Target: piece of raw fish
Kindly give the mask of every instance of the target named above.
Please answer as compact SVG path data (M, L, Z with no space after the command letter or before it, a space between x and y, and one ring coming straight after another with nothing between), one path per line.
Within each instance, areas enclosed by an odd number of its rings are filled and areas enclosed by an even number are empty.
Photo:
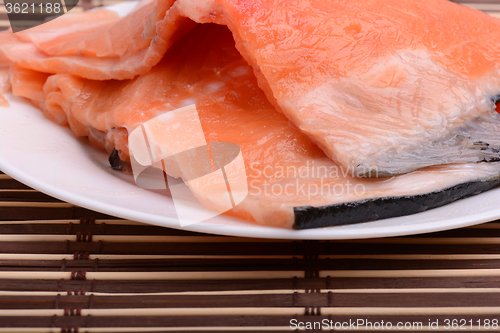
M123 18L118 18L115 13L105 10L65 15L47 23L15 34L8 32L4 35L10 35L11 40L5 41L0 36L0 63L7 61L23 68L53 74L72 74L84 78L99 80L117 79L118 80L131 79L138 75L147 73L160 61L165 53L180 36L194 27L196 23L179 15L177 8L171 8L175 0L142 0L133 11Z
M178 0L174 5L185 15L200 23L213 22L226 25L232 30L238 50L253 67L261 87L270 99L298 128L323 149L328 156L342 167L355 169L359 176L370 176L368 171L377 168L379 177L404 173L431 165L488 161L498 161L500 157L500 116L495 110L495 104L500 95L500 20L479 11L444 0L345 0L332 1L258 0L253 1L231 0Z

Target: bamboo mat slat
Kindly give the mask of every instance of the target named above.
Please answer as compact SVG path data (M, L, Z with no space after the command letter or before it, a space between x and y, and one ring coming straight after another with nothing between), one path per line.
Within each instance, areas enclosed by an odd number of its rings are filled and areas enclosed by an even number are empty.
M495 331L492 320L500 321L500 221L449 231L403 237L355 241L284 241L215 236L153 226L117 218L65 203L23 185L0 171L0 332L270 332L296 331L291 322L341 324L326 329L349 330L341 325L362 320L371 322L372 326L357 326L356 331L394 332L399 322L409 330L424 332L453 330L445 324L454 320L466 331ZM457 0L457 2L500 17L500 0ZM81 0L74 12L120 2L116 0ZM0 0L0 30L9 27L4 6ZM373 324L387 323L385 327L373 328Z

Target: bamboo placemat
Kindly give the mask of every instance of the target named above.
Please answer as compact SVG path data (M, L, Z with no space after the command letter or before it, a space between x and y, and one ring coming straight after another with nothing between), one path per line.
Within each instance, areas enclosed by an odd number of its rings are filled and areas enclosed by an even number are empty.
M440 329L445 330L447 322L455 319L469 330L478 330L489 321L491 332L495 320L500 320L500 222L494 222L463 229L415 236L367 240L337 241L302 241L264 240L208 235L153 226L115 218L64 203L29 188L4 174L0 174L0 332L263 332L292 331L299 322L345 324L364 320L376 325L391 323L394 331L399 323L420 331L429 330L429 324L438 321ZM357 330L363 331L370 326L360 325Z

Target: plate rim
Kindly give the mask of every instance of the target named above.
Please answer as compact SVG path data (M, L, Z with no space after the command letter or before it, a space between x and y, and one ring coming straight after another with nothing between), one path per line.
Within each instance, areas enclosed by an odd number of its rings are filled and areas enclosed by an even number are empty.
M449 219L441 223L436 227L432 227L428 224L400 226L389 226L382 228L363 230L363 228L356 230L354 235L352 230L349 235L344 235L335 238L335 229L343 226L335 226L302 230L295 230L262 225L244 221L249 226L222 226L218 224L204 223L199 223L183 227L174 224L179 222L166 217L162 219L155 215L131 209L125 209L107 203L103 203L95 199L76 194L70 191L39 180L31 175L21 171L0 155L0 169L6 174L20 182L36 190L68 203L101 213L129 220L176 229L181 230L228 236L271 239L307 240L344 240L365 239L413 235L447 230L465 227L492 221L500 218L500 210L489 214L479 213L470 216ZM363 224L379 223L384 220L363 222ZM75 141L81 141L71 133L70 133ZM51 125L61 127L56 124L47 120ZM407 216L419 216L418 213ZM167 225L166 220L170 220Z

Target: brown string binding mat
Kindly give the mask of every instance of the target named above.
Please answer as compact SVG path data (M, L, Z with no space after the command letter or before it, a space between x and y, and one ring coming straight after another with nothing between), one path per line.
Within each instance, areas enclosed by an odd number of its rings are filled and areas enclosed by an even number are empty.
M395 331L399 323L414 331L436 331L436 322L441 330L498 330L500 315L500 221L444 232L404 237L350 241L278 241L216 236L159 227L120 219L65 203L30 188L0 172L0 332L274 332L297 331L299 323L332 323L335 330L352 328L352 323L364 323L356 331L365 331L384 322L386 327L377 331ZM469 0L464 3L500 16L500 2L492 0ZM77 11L118 2L119 1L81 1ZM9 27L4 9L0 14L0 28Z

